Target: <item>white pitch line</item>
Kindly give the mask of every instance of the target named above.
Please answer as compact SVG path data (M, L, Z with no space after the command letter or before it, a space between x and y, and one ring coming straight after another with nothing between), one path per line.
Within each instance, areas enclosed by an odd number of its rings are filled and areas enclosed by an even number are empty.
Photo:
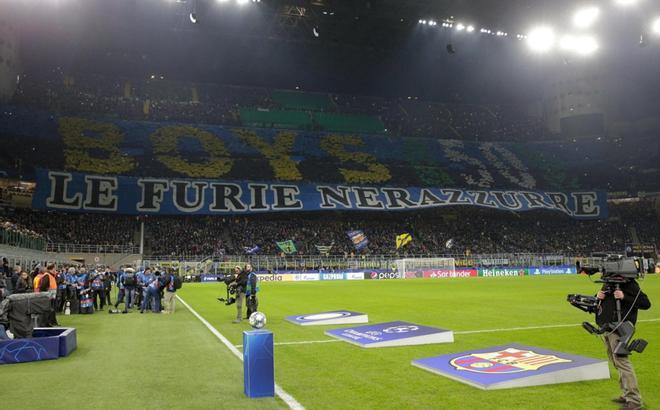
M548 325L521 327L508 328L492 329L474 330L468 331L455 331L454 334L474 334L483 333L504 332L508 331L529 330L547 329L554 328L563 328L570 327L581 326L581 322L580 324L568 324ZM656 318L654 319L646 319L638 320L638 322L653 322L660 321L660 318Z
M513 331L526 330L532 330L573 327L580 326L582 324L558 324L556 325L547 325L523 327L504 328L460 331L452 332L459 335L465 334L470 334L489 333ZM298 341L274 343L275 346L288 345L318 344L323 343L332 343L341 342L341 340L333 339L328 339L326 340ZM659 322L660 318L654 318L650 319L643 319L637 321L639 322ZM235 345L233 346L240 349L243 345Z
M177 299L196 317L236 356L239 360L243 361L243 354L223 335L204 318L200 315L178 295L176 295ZM279 385L275 384L275 394L286 403L291 410L305 410L305 408L292 396L280 387Z
M284 342L274 343L275 346L290 345L312 344L331 343L340 342L340 340L334 339L327 339L329 340L325 340L303 341L298 341ZM240 345L233 345L238 348L242 348L242 344L238 344Z

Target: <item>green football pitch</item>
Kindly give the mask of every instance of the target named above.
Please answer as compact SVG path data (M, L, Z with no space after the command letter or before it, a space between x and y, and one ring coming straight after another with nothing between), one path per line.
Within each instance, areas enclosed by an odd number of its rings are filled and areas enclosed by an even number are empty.
M409 363L414 359L515 342L589 357L606 358L602 340L583 331L580 322L594 319L565 302L567 293L594 294L599 286L583 276L550 276L542 277L476 278L413 280L261 283L260 308L268 317L267 328L274 332L276 383L307 409L363 409L367 408L446 409L597 409L618 408L609 400L620 393L614 368L610 380L606 380L491 391L483 391L414 367ZM282 399L246 399L242 390L242 362L196 317L178 302L176 315L139 314L109 315L105 312L84 316L60 316L60 324L78 328L78 349L69 357L60 360L0 366L0 403L5 409L77 408L286 408ZM284 316L343 309L367 312L371 323L401 320L454 330L455 343L404 347L365 349L326 337L324 331L338 326L300 327L284 321ZM632 356L647 409L660 409L660 314L654 305L649 311L640 311L636 336L649 340L646 352ZM179 296L240 350L243 331L250 329L246 323L234 325L235 306L226 307L215 299L225 293L223 284L185 284ZM649 276L640 284L653 302L660 303L660 277ZM34 393L44 387L43 395Z

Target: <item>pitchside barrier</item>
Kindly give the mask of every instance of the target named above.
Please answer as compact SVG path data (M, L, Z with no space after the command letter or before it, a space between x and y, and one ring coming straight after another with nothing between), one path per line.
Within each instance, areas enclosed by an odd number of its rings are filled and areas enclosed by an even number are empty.
M289 271L272 273L268 272L256 272L260 282L296 282L319 281L366 280L382 280L399 279L430 278L475 277L499 277L522 276L557 275L577 274L576 267L572 265L555 265L553 266L519 267L488 267L444 269L424 269L408 271L403 275L397 271L387 270L374 270L339 272L303 272ZM201 282L210 283L216 283L224 278L224 274L203 274L199 276Z

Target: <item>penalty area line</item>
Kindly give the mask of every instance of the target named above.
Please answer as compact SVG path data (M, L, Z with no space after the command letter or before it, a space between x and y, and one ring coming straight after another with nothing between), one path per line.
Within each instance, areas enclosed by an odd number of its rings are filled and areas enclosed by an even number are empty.
M176 298L198 319L208 328L211 333L215 336L243 363L243 354L223 335L204 318L200 315L177 294ZM284 390L277 384L275 384L275 394L286 403L289 408L293 410L304 410L305 408L292 396Z
M530 330L551 329L556 328L564 328L581 326L581 324L558 324L556 325L546 325L522 327L503 328L460 331L452 332L456 335L505 332L511 331ZM275 346L292 345L317 344L342 342L341 340L333 339L329 339L325 340L297 341L274 343ZM660 318L653 318L651 319L641 319L637 322L660 322ZM232 346L238 349L242 349L242 344Z

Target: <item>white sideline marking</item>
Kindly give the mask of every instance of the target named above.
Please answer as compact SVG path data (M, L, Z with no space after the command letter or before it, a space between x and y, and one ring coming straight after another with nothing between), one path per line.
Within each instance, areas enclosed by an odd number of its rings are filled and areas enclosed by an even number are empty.
M461 331L455 331L454 334L472 334L487 333L502 332L524 330L534 330L543 329L560 328L581 326L581 324L559 324L557 325L547 325L523 327L504 328L492 329ZM328 339L326 340L298 341L274 343L275 346L288 345L315 344L324 343L330 343L341 342L341 340L333 339ZM637 321L639 322L659 322L660 318L654 318L650 319L643 319ZM243 345L235 345L233 346L240 349Z
M175 297L196 317L241 361L243 361L243 354L223 335L204 318L200 315L178 295ZM292 396L284 390L277 384L275 384L275 392L288 406L291 410L304 410L305 408Z

